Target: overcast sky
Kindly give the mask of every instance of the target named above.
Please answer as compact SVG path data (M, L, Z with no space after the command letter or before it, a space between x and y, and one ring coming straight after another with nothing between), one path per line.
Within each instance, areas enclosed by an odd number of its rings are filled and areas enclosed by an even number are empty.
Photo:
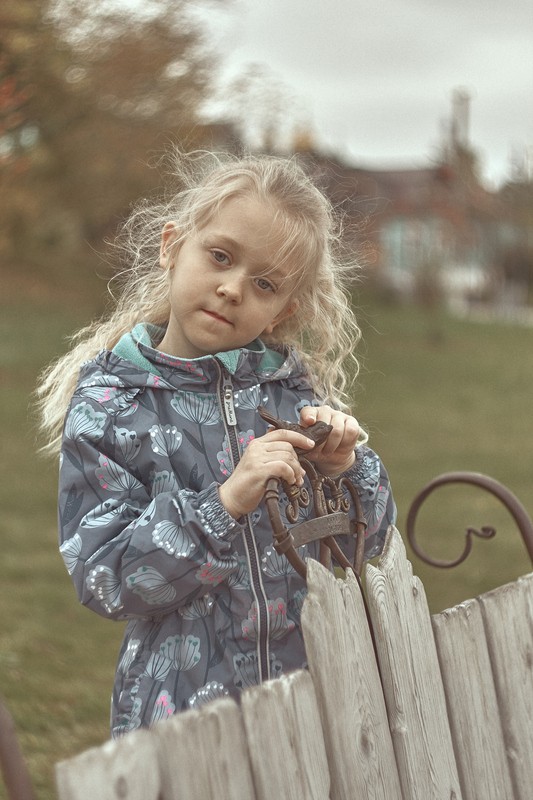
M226 64L226 75L233 75L252 63L264 64L274 83L279 80L294 94L294 117L308 122L318 142L361 166L423 165L436 156L443 120L450 117L452 89L462 86L470 95L470 142L480 155L485 176L496 183L507 173L511 148L527 149L533 159L533 0L303 0L231 0L210 11L211 41Z

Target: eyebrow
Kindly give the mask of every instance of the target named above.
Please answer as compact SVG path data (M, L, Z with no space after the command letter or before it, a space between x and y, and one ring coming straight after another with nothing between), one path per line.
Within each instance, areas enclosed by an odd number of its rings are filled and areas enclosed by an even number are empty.
M219 243L233 250L240 252L242 248L238 242L225 234L219 233L215 232L211 232L202 236L202 242L207 245L212 246Z

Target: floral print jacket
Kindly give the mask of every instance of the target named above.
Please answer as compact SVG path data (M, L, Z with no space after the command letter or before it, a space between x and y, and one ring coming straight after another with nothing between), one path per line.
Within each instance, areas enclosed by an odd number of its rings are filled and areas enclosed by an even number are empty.
M265 506L236 522L220 503L217 488L231 472L250 440L266 432L267 426L256 411L261 403L281 419L297 421L303 405L318 404L299 361L291 351L283 355L267 349L258 341L243 349L192 360L169 358L150 345L154 331L139 325L111 351L104 351L83 367L66 417L61 458L59 497L60 549L82 603L107 618L128 621L118 663L112 701L112 735L116 736L227 694L238 695L243 688L305 665L305 651L300 626L300 611L305 595L305 582L272 546L272 533ZM395 510L385 470L374 452L361 444L349 476L357 482L368 524L365 553L368 558L380 553L388 526L394 521ZM311 543L306 555L317 556Z

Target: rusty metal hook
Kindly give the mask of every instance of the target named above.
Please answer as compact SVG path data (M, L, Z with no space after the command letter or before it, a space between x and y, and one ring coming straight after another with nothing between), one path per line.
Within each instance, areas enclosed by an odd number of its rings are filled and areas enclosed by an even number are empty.
M365 520L359 495L356 488L345 475L335 479L321 474L305 456L306 451L295 448L298 458L308 477L312 488L312 498L305 487L290 486L272 477L267 483L264 497L273 532L274 547L279 554L285 555L295 570L306 580L307 571L305 563L297 551L302 545L315 541L320 541L320 562L329 567L332 557L343 569L352 568L358 577L361 572L364 555L364 543L367 524ZM304 427L276 418L264 406L258 406L258 412L267 423L278 429L296 430L313 439L316 445L322 444L332 430L332 426L320 421L308 427ZM350 562L341 549L336 539L337 535L354 535L356 539L354 562ZM315 518L296 525L299 507L308 507L312 499ZM290 530L282 519L280 509L280 483L289 499L284 512L287 521L294 525ZM355 521L351 523L348 514L351 501L355 509ZM328 488L329 498L324 492L324 486ZM345 489L350 497L346 499Z
M313 519L294 525L289 529L282 518L280 508L280 481L272 477L267 483L264 497L273 533L274 547L279 554L285 555L295 570L305 579L307 572L305 563L297 551L302 545L315 541L320 541L320 561L326 566L330 566L331 556L343 569L352 568L356 574L360 575L363 563L365 534L367 525L363 515L361 502L356 487L345 477L335 480L321 475L310 462L300 456L301 462L311 482L313 505L315 515ZM307 491L282 484L288 499L285 516L292 523L295 518L295 509L299 502L300 492L304 493L302 505L309 505ZM349 502L334 500L334 506L342 510L333 510L324 493L324 484L333 489L335 495L343 494L343 488L347 489L355 509L356 518L353 523L348 516ZM354 535L356 539L355 554L353 564L344 554L335 538L340 535Z
M467 528L465 546L463 552L457 559L446 561L431 558L420 547L415 536L415 521L419 510L423 503L434 490L444 485L458 483L473 485L487 491L498 499L511 514L520 532L530 559L533 565L533 523L521 502L509 489L495 479L480 473L459 471L441 474L428 483L416 496L411 505L407 516L406 529L407 538L413 550L419 558L430 565L442 568L450 568L462 563L468 556L472 548L472 537L490 538L496 534L495 528L484 526L479 530L472 527Z

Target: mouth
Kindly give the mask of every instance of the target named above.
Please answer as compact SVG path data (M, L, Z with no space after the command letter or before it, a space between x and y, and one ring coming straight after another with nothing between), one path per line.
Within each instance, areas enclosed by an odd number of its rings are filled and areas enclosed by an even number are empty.
M227 319L221 315L213 311L212 311L206 309L202 309L205 314L213 319L214 319L218 321L227 325L231 325L232 323Z

